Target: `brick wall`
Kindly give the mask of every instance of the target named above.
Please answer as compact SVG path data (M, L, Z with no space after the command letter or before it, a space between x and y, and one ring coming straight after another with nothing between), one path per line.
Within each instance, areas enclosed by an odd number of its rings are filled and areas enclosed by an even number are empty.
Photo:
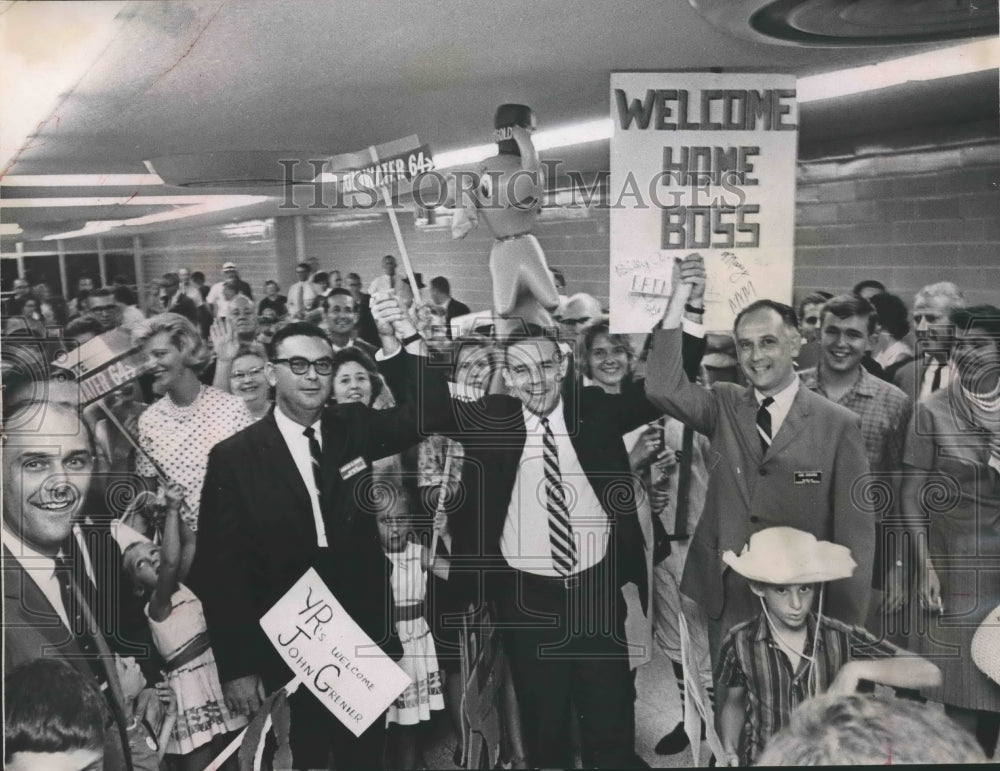
M1000 304L1000 142L994 140L943 148L893 149L848 158L807 161L799 163L796 220L795 279L796 297L817 289L846 290L862 279L877 279L910 304L915 291L926 284L947 279L964 289L968 301Z

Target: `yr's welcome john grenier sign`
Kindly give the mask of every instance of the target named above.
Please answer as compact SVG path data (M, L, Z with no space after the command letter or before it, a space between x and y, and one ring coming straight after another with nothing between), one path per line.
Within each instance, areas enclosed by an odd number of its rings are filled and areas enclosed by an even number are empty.
M610 298L612 331L622 333L648 332L661 316L671 289L671 272L674 259L695 252L704 255L709 278L705 324L712 330L729 330L737 312L758 298L791 301L793 258L795 169L798 119L794 76L778 75L683 73L614 73L611 78L610 98L614 132L611 144Z
M260 620L261 627L288 666L322 704L356 736L360 736L388 707L410 683L410 677L388 656L381 650L341 606L314 569L310 568L300 579Z

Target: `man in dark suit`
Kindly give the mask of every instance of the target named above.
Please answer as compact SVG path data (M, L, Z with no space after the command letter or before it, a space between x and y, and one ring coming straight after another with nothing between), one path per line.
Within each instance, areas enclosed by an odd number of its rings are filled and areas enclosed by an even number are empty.
M201 503L197 551L188 582L202 601L226 701L236 712L251 713L264 695L285 685L292 675L261 630L258 619L312 566L350 615L389 655L402 653L392 625L392 600L388 582L389 564L380 547L375 518L358 510L373 460L401 451L421 440L417 405L448 405L446 380L420 363L423 344L399 313L396 320L408 350L386 364L413 370L423 372L422 399L412 398L394 410L374 411L356 403L323 409L332 389L332 347L321 329L304 321L291 324L275 333L265 374L275 390L275 408L259 422L214 447L210 455ZM372 768L382 766L385 724L380 718L358 739L304 688L292 696L291 743L296 767ZM394 297L384 301L399 310Z
M349 290L342 288L334 288L325 300L324 309L325 323L329 339L335 352L348 347L355 347L374 357L378 347L358 337L359 314L354 297Z
M686 257L661 326L654 334L647 375L649 398L664 411L711 438L714 457L703 514L693 535L680 590L704 608L709 618L709 637L713 663L726 631L759 612L759 604L744 579L724 567L720 556L726 549L739 553L753 532L772 526L791 526L849 547L858 567L852 578L831 584L824 610L849 623L864 623L869 599L874 547L874 517L852 490L869 471L858 416L801 386L793 366L801 341L793 308L764 299L749 306L738 315L734 327L739 362L750 387L718 382L708 392L688 381L681 366L680 314L699 310L704 292L704 266L700 255Z
M634 696L624 632L624 604L619 588L630 581L647 590L642 537L638 524L630 469L622 435L660 415L644 396L642 385L630 385L622 394L611 395L596 387L577 389L558 342L537 330L507 338L502 345L502 375L511 395L490 395L473 402L454 402L454 422L443 432L462 442L465 450L462 507L451 515L453 577L469 582L469 600L479 602L485 596L495 601L521 709L529 762L532 766L573 767L570 738L571 698L580 722L584 767L626 767L634 765Z
M452 319L469 314L471 310L467 305L452 298L450 292L450 284L447 278L439 276L430 280L430 295L433 303L444 307L446 312L445 319L447 326L447 338L452 338L450 323Z
M113 723L106 732L104 768L155 768L158 763L147 744L142 718L158 722L159 706L154 692L149 688L136 695L142 681L122 684L105 634L115 635L114 618L108 612L110 599L97 592L109 584L101 571L110 567L73 537L73 524L80 517L90 484L95 458L90 432L73 406L49 400L47 395L38 400L27 399L12 407L16 394L10 394L5 412L6 434L3 449L3 520L4 674L19 665L45 656L65 660L96 684L104 693ZM81 534L81 540L91 543L91 534Z

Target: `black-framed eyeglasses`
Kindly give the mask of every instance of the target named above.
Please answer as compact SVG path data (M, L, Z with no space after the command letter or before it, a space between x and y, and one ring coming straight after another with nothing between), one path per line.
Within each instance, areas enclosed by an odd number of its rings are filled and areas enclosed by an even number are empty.
M324 376L332 374L334 365L333 360L328 357L321 358L316 360L309 360L303 357L291 357L289 358L272 359L272 363L277 364L287 364L293 373L297 375L302 375L306 374L311 366L315 369L317 375Z

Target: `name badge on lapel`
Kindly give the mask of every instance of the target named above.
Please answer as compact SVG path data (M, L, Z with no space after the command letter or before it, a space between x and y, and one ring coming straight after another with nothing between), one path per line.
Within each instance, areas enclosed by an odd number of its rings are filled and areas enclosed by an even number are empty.
M343 480L346 480L360 473L366 469L367 465L363 458L359 456L353 460L338 469Z
M818 471L796 471L794 474L794 484L799 485L817 485L822 483L822 472Z

